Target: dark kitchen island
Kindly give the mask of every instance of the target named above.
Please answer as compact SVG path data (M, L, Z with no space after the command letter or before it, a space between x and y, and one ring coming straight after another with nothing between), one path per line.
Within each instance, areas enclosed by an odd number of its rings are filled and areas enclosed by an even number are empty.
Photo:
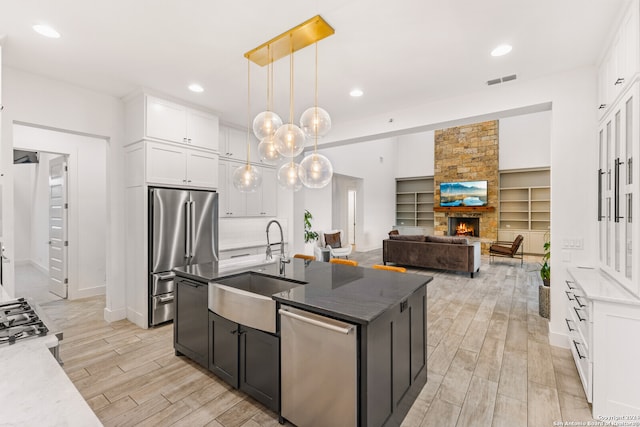
M176 269L176 317L174 323L174 344L177 354L184 354L206 367L231 384L247 393L293 423L303 425L309 422L289 417L290 407L298 405L306 417L315 411L320 414L333 412L345 402L352 402L352 414L340 420L354 420L349 425L370 426L399 425L426 382L426 285L433 277L293 259L285 267L284 275L280 275L278 263L222 273L215 262ZM275 302L275 331L256 330L245 325L231 322L208 309L207 300L214 283L228 283L249 270L253 277L272 277L291 282L291 289L270 295ZM322 358L324 354L332 355L330 340L302 340L287 329L288 313L277 315L277 309L298 313L349 327L335 329L351 335L354 348L352 360L343 360L332 365ZM317 360L311 360L306 355L303 363L293 350L297 339L312 356L317 353ZM340 373L343 365L354 372L345 376L340 384L332 383L330 377ZM325 321L303 321L321 326ZM342 347L336 348L335 354L341 354ZM252 354L252 349L259 351L260 355ZM327 381L317 381L318 375ZM293 340L294 346L284 344ZM314 345L322 347L311 351Z

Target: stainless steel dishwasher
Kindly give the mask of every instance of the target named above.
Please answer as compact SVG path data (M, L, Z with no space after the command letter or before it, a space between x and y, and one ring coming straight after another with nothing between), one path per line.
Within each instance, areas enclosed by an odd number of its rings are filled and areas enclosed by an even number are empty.
M281 416L295 424L304 427L349 426L357 426L357 326L286 306L279 309L281 326Z

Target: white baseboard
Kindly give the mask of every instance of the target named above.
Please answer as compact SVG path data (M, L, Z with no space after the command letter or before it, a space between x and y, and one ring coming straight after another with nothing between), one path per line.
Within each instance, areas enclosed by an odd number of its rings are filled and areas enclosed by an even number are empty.
M130 307L129 306L126 310L127 314L126 318L130 321L134 323L138 326L144 329L148 329L148 321L147 317L142 315L142 314L135 311Z
M107 307L104 308L104 320L110 323L115 321L122 320L127 318L127 312L126 308L122 308L114 310L110 309Z
M69 287L69 300L81 299L100 295L104 295L106 292L106 288L103 284L102 286L98 286L90 288L79 289L72 292L71 287Z
M568 349L570 348L568 335L564 334L555 332L549 330L549 334L548 336L550 345L562 348L566 348Z

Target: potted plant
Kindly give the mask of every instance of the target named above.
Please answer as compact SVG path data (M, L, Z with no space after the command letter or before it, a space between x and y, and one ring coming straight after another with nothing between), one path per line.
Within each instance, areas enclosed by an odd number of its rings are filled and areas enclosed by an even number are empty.
M550 317L550 242L547 238L543 246L544 251L540 271L540 275L543 283L539 288L539 312L540 316L549 319Z
M311 220L313 217L311 213L307 210L305 210L304 219L304 233L305 243L311 243L317 240L319 236L317 232L311 230L312 227Z

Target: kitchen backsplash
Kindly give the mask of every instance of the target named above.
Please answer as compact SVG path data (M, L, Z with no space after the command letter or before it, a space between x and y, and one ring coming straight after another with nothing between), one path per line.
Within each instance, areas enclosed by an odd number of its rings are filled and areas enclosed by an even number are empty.
M225 250L248 247L261 246L266 246L267 241L266 234L266 226L272 218L221 218L219 221L219 250ZM270 227L270 242L280 242L280 233L278 228L275 224ZM282 226L285 242L287 242L288 230L288 220L285 218L275 218Z

